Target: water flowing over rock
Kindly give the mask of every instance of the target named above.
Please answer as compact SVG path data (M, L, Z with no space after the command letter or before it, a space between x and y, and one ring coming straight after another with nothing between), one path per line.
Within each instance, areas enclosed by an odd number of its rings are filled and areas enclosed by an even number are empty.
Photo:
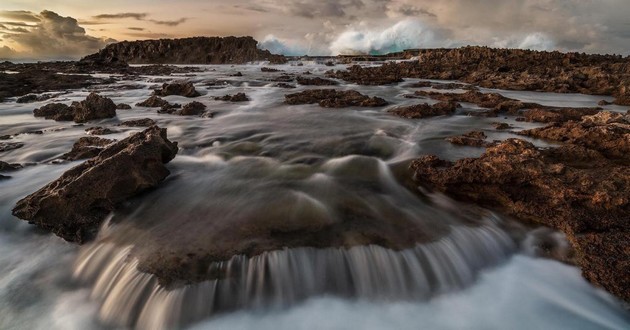
M446 140L453 144L465 146L480 147L487 147L497 144L493 142L486 141L487 137L484 132L480 131L473 131L468 133L467 133L460 136L456 136L447 138Z
M305 77L300 77L302 76L298 77L297 76L297 81L300 85L304 85L325 86L334 86L339 84L338 82L333 80L325 79L318 77L311 78Z
M307 90L299 93L289 94L285 96L285 103L292 105L307 104L318 104L322 107L331 108L341 108L354 106L365 107L380 107L388 104L384 99L377 97L370 97L353 90L347 91L340 91L332 89L318 89L316 90Z
M609 142L595 140L586 144L569 140L570 144L541 151L528 142L516 139L510 139L488 149L480 158L466 158L453 163L431 156L426 156L413 162L411 168L419 185L442 191L457 199L500 210L519 219L542 224L564 231L577 252L577 259L586 278L626 300L630 300L630 246L626 243L630 233L630 164L627 159L613 157L622 156L615 153L602 154L596 150L607 151L606 146L598 148L593 144ZM623 139L626 148L630 146L629 129L624 137L618 137L618 142ZM564 125L574 125L570 122Z
M225 95L221 97L215 97L214 99L218 101L235 102L245 102L249 101L249 100L248 96L244 93L236 93L238 94L230 95Z
M70 152L63 155L59 158L71 161L90 158L95 157L107 146L115 142L114 140L106 139L94 136L80 138L73 146L72 150Z
M427 103L409 106L402 107L398 107L391 110L389 112L401 117L411 119L418 119L446 115L452 115L461 105L455 102L451 101L446 101L431 105L427 104Z
M285 63L286 59L281 55L275 55L265 50L257 49L257 41L250 37L193 37L193 38L127 41L112 44L97 53L86 57L81 61L97 61L101 63L116 63L121 61L132 64L242 64L257 61L269 61L273 63Z
M156 125L155 121L149 118L142 118L144 119L140 119L125 121L119 124L117 125L119 126L134 127L150 127Z
M50 231L67 240L81 243L92 238L102 221L121 202L143 191L156 186L171 172L163 165L175 157L178 149L177 144L169 141L166 136L166 130L155 126L133 135L112 145L99 153L98 157L89 160L67 171L58 179L18 202L13 210L14 215Z

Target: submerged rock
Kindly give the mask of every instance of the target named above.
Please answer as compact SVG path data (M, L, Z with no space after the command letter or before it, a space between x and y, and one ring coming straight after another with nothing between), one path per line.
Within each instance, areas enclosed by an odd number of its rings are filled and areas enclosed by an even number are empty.
M23 147L24 145L24 143L18 142L0 142L0 152L3 152L18 149Z
M73 146L71 151L61 156L60 158L66 160L73 161L82 159L86 159L95 157L107 146L115 142L115 140L106 139L94 136L80 138Z
M480 147L487 147L497 144L495 143L486 141L487 137L484 132L480 131L471 131L471 132L458 136L450 137L445 140L453 144L465 146Z
M389 112L401 117L411 119L418 119L437 116L448 115L452 115L461 105L455 102L448 101L446 102L440 102L436 104L432 105L426 104L428 103L414 105L410 106L398 107L389 111Z
M6 172L15 171L22 168L22 165L18 164L13 164L1 161L0 162L0 172Z
M174 83L164 83L160 89L155 91L155 95L160 96L164 96L177 95L191 98L200 96L199 92L197 92L192 82L176 82Z
M325 86L334 86L339 84L338 82L333 80L320 78L320 77L309 78L305 77L297 77L297 81L300 85L304 85Z
M595 149L606 150L589 145L570 144L555 148L540 150L528 142L516 139L510 139L488 149L480 158L463 159L454 163L431 156L425 156L413 162L411 166L416 182L425 187L437 190L462 201L473 202L492 209L496 209L524 221L542 224L565 232L577 253L577 260L586 278L626 300L630 300L630 247L627 243L630 230L630 162L618 158L608 159Z
M370 97L353 90L347 91L340 91L332 89L318 89L314 90L309 90L298 93L285 95L285 103L292 105L307 104L311 104L318 103L321 107L332 108L339 108L355 106L364 107L377 107L384 106L388 104L384 99L377 97Z
M177 144L167 140L166 130L154 126L142 132L137 133L106 148L97 156L67 171L58 179L18 202L13 210L13 215L52 232L66 240L81 243L93 238L99 226L106 216L125 200L143 191L156 186L171 173L164 165L174 158L178 151Z
M384 64L384 65L367 70L359 65L355 65L347 69L347 71L342 71L330 72L329 76L347 81L348 82L355 83L361 85L386 85L398 83L403 81L402 76L397 70L390 70L396 64Z
M90 135L107 135L117 133L119 132L108 128L97 126L99 127L92 127L85 130L86 133Z
M119 110L129 110L133 108L128 104L122 103L121 103L119 104L117 104L116 108Z
M129 120L121 123L117 125L119 126L134 127L150 127L156 124L157 123L153 120L149 118L142 118L144 119Z

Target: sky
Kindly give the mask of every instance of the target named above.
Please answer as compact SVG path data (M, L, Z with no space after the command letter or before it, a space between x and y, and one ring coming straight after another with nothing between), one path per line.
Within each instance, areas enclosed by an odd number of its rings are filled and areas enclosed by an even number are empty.
M603 53L630 54L630 0L255 0L176 0L116 0L98 1L72 0L3 0L0 4L0 59L75 59L95 52L109 43L118 41L197 36L252 36L259 41L259 46L275 53L294 55L378 54L410 48L456 47L467 45Z

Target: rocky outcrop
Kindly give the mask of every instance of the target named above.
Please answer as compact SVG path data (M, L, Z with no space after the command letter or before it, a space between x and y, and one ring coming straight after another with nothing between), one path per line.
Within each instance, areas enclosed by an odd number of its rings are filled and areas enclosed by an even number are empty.
M134 127L150 127L156 125L155 121L149 118L144 118L143 119L129 120L121 123L117 125L119 126Z
M398 83L403 81L402 76L397 70L391 70L389 66L385 65L368 69L362 67L358 65L350 66L347 71L327 72L328 76L344 80L345 81L361 85L385 85Z
M487 137L484 132L480 131L473 131L462 135L450 137L446 139L449 142L456 145L478 147L489 147L494 145L497 143L493 142L486 141Z
M121 103L116 105L118 111L119 110L131 110L132 108L129 104Z
M565 232L577 253L577 261L587 279L630 302L630 247L627 243L630 236L630 184L630 128L627 117L620 114L601 113L594 116L584 117L581 122L570 121L563 124L555 124L545 128L526 131L526 135L550 138L568 143L560 147L540 150L530 143L522 140L510 139L488 149L480 158L463 159L454 163L431 156L425 156L413 162L411 168L417 183L427 188L441 191L457 199L498 210L526 222L539 223Z
M213 99L219 101L234 102L244 102L249 101L249 100L248 96L244 93L236 93L238 94L230 95L225 95L221 97L216 97Z
M297 82L301 85L323 86L334 86L338 85L338 82L333 80L320 78L321 77L315 77L311 78L305 77L299 76L301 77L297 77Z
M275 55L265 50L257 49L258 42L250 37L193 37L193 38L128 41L121 42L109 45L97 53L84 58L81 62L116 63L125 62L131 64L242 64L255 61L269 61L273 63L285 63L286 59L281 55Z
M73 146L71 151L61 156L60 158L65 160L74 161L82 159L86 159L95 157L107 146L115 142L114 140L106 139L94 136L89 136L80 138Z
M418 119L446 115L450 115L454 114L457 109L462 106L457 103L452 101L444 101L436 104L430 105L426 103L409 106L398 107L391 110L389 112L396 115L404 118L413 119Z
M56 180L18 202L13 210L14 215L44 229L48 230L69 241L83 243L93 237L104 218L122 202L129 198L157 185L171 173L164 165L174 158L178 150L177 145L167 139L166 130L154 126L144 131L137 133L106 148L97 156L69 170Z
M347 91L340 91L332 89L318 89L316 90L309 90L298 93L285 95L285 103L290 105L309 104L319 104L319 106L329 108L339 108L355 106L362 107L377 107L384 106L388 104L384 99L377 97L370 97L353 90Z
M117 133L119 132L105 127L98 126L96 127L92 127L85 130L86 133L90 135L107 135Z
M183 106L182 110L179 113L179 115L186 116L193 116L200 115L205 112L206 108L206 106L202 103L194 101Z
M71 106L59 103L53 103L34 110L33 112L35 117L43 117L47 119L52 119L58 121L73 121L77 123L84 123L91 120L100 119L112 118L116 116L116 104L110 99L93 92L83 101L79 102L73 102Z
M0 142L0 152L3 152L18 149L23 147L24 145L24 143L18 142Z
M201 96L196 90L192 82L176 82L174 83L164 83L161 89L155 91L155 95L160 96L164 96L177 95L191 98Z

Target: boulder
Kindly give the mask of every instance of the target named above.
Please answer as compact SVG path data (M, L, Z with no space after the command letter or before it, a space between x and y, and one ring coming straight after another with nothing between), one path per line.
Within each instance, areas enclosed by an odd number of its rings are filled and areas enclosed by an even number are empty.
M176 82L174 83L164 83L160 89L155 91L155 95L160 96L178 95L191 98L201 96L196 90L192 82Z
M67 171L58 179L19 201L13 210L15 216L52 232L66 240L81 243L92 239L106 216L125 200L157 185L171 173L164 165L174 158L178 150L177 145L167 139L166 129L153 126L142 132L137 133L106 148L97 156Z
M89 136L80 138L73 146L71 151L61 156L60 158L65 160L74 161L82 159L86 159L95 157L107 146L115 142L114 140L106 139L94 136Z
M384 99L377 97L370 97L353 90L347 91L340 91L332 89L318 89L314 90L309 90L298 93L285 95L285 103L290 105L309 104L318 103L321 107L332 108L339 108L355 106L362 107L377 107L384 106L388 104Z
M399 107L393 109L388 112L404 118L413 119L418 119L432 117L437 116L450 115L454 114L458 107L462 107L458 103L450 101L446 101L431 105L426 103L409 106Z
M179 115L186 116L194 116L199 115L205 112L206 108L206 106L202 103L195 101L194 101L183 106L182 110L179 113Z

